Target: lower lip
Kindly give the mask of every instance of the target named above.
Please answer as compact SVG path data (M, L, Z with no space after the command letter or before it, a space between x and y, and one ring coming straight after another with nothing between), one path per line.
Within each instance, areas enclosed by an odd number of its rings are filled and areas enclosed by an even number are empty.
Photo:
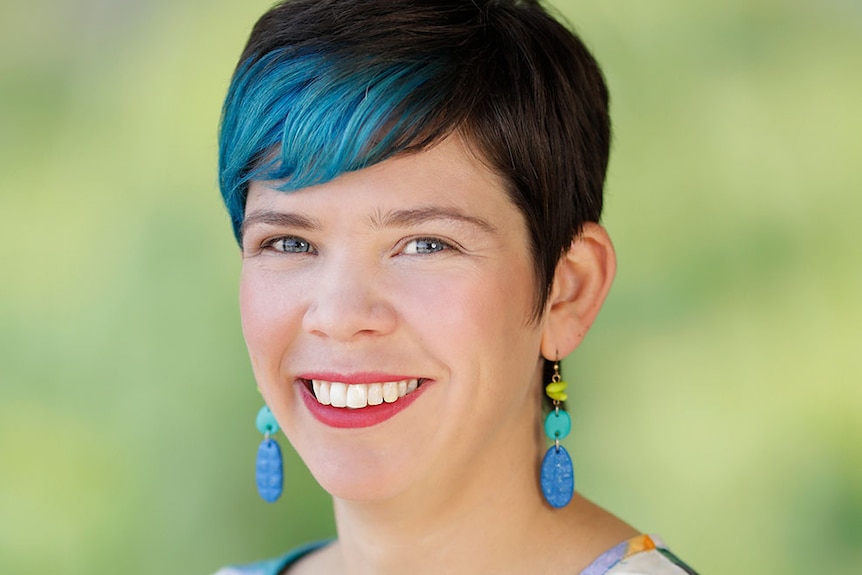
M400 398L396 402L364 407L358 409L333 407L319 403L311 390L302 382L298 383L303 400L307 408L316 419L325 425L336 428L362 428L377 425L391 418L411 405L423 391L430 382L426 380L413 392Z

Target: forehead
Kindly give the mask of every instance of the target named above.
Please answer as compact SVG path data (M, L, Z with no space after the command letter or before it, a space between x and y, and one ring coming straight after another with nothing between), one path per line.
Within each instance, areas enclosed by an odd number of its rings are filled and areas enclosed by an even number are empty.
M504 212L517 211L509 196L505 180L490 168L458 135L448 137L428 149L411 153L404 153L364 169L343 174L332 181L291 191L278 191L276 182L254 181L249 186L246 214L257 209L295 206L339 208L376 209L387 206L395 208L420 204L448 205L471 211L490 212L504 217Z

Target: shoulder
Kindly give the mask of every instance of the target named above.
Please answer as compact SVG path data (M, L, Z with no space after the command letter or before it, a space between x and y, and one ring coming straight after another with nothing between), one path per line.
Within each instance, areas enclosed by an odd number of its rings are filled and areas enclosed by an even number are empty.
M595 560L581 575L697 575L695 571L688 566L671 552L659 537L652 535L640 535L614 547Z
M282 569L280 559L273 559L271 560L263 561L240 566L232 566L224 567L216 572L214 575L277 575Z
M278 575L291 566L300 559L306 555L326 545L330 541L321 541L298 547L283 555L275 558L244 565L231 566L225 567L216 572L214 575Z

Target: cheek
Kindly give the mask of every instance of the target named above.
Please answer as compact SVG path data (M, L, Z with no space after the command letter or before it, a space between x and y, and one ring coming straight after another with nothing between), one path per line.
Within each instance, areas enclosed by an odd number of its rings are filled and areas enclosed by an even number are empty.
M405 319L435 347L465 351L469 348L474 355L481 346L489 353L525 344L524 337L531 331L528 327L534 299L531 271L519 262L508 262L512 264L495 268L481 268L464 272L429 277L422 281L412 281L403 289L399 308Z
M242 273L239 294L242 329L253 366L256 372L268 363L279 360L279 351L284 349L288 342L292 340L301 320L294 300L283 295L291 290L280 289L263 274Z

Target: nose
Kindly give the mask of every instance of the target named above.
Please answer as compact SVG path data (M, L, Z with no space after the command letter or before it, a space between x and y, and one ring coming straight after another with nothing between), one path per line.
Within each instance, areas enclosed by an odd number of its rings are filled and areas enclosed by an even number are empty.
M390 301L380 273L373 266L344 260L330 261L321 271L303 318L303 329L308 333L342 342L349 342L359 338L384 335L393 332L397 322L397 315Z

